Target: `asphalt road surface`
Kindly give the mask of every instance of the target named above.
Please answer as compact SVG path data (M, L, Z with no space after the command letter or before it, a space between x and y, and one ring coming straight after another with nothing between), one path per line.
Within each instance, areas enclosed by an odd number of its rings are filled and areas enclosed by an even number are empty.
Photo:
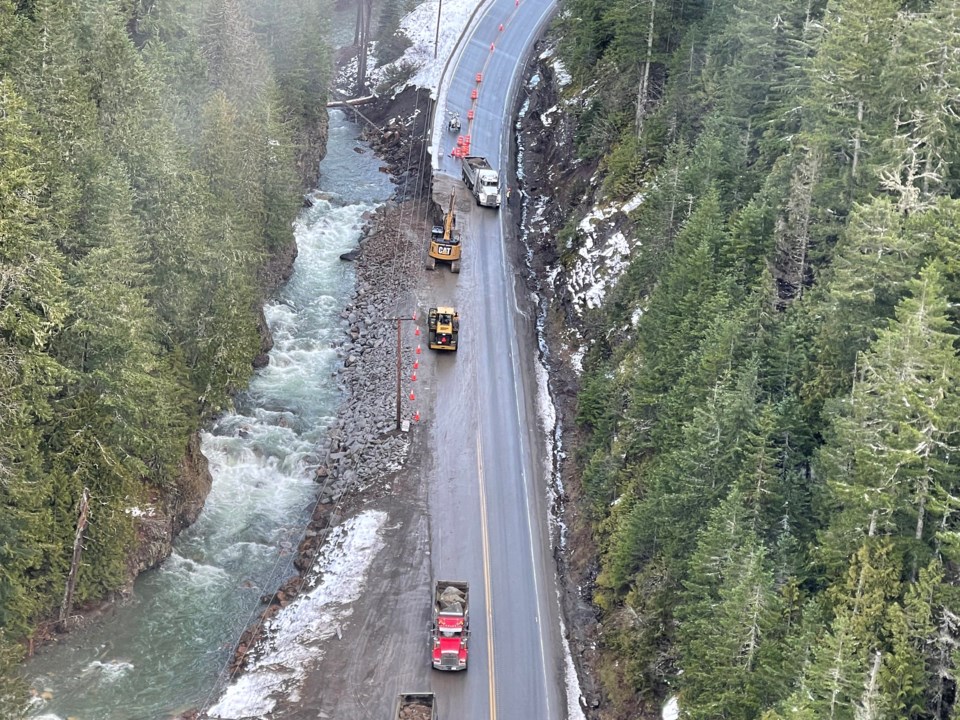
M458 224L464 235L462 274L434 279L430 288L437 296L428 304L453 303L461 313L461 346L455 357L436 358L434 413L430 446L437 449L430 474L431 557L434 578L467 579L471 584L471 660L467 674L433 673L431 688L437 693L442 718L525 720L549 720L566 717L555 573L548 537L546 447L536 408L534 320L513 264L518 248L505 191L501 211L477 206L460 178L460 161L448 153L456 145L456 135L443 132L433 197L446 209L451 189L457 189ZM446 106L438 111L437 123L453 110L465 121L471 108L475 117L460 132L470 136L470 154L484 156L501 171L506 188L514 101L525 57L555 5L546 0L497 0L479 14L470 37L452 68Z

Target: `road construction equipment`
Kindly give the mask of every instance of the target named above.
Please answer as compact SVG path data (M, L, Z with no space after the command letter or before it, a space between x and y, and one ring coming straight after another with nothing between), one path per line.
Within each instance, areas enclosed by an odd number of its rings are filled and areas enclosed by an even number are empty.
M429 309L428 316L428 343L430 348L436 350L443 350L456 351L458 346L459 324L459 315L454 307L434 307Z
M455 190L451 192L449 209L444 217L443 226L433 226L426 266L427 270L435 270L437 261L449 263L451 272L460 273L461 246L461 235L456 228L455 199Z

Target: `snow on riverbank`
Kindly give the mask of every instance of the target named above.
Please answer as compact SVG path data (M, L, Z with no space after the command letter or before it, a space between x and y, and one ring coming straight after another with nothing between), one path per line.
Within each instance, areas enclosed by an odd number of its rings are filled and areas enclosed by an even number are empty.
M208 717L236 719L261 716L273 710L279 697L296 700L307 668L322 658L324 641L341 632L351 613L349 604L360 597L371 561L382 548L381 532L388 515L378 511L368 511L348 520L331 531L308 577L311 582L321 579L315 587L301 595L267 621L263 636L251 652L256 658L234 684L230 685L216 704L207 711Z

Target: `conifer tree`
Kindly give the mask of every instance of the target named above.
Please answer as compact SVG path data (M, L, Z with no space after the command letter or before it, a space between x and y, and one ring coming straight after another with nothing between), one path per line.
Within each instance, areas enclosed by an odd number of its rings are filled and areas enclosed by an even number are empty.
M864 536L888 534L922 543L929 542L929 500L936 487L952 492L956 484L949 459L954 450L957 416L956 407L960 368L954 347L954 336L949 333L940 272L936 265L929 265L908 286L912 294L897 305L896 317L858 361L858 376L849 399L843 403L843 413L834 423L834 435L822 452L824 470L842 508L825 536L824 556L833 559L847 557Z
M697 346L709 326L708 317L718 309L708 303L719 290L714 267L717 250L725 241L723 221L716 192L711 192L704 198L683 229L671 254L671 263L664 273L638 328L638 339L649 363L644 366L644 379L638 384L645 388L643 393L654 397L670 386L677 377L685 359ZM646 404L639 392L635 402L639 409Z
M759 709L775 698L782 681L778 677L779 663L776 658L774 634L780 611L780 603L765 553L754 532L749 511L744 508L739 493L735 488L707 523L692 559L686 587L686 599L677 612L680 623L679 644L683 674L681 696L689 706L687 713L692 718L747 718L756 716Z
M938 194L954 192L960 179L952 169L958 158L953 138L958 130L956 99L960 91L960 14L953 2L934 2L924 11L911 13L903 12L898 16L899 36L884 71L885 85L896 89L895 129L886 137L892 156L880 173L884 187L896 194L898 209L905 213L929 208Z
M853 188L865 179L864 168L870 158L877 164L881 141L886 137L890 106L891 92L878 80L877 69L886 66L890 45L896 29L896 16L899 4L894 0L830 0L823 17L823 33L810 68L810 108L807 119L821 151L837 149L844 159L843 171L850 200L854 199Z
M238 0L216 0L206 8L202 29L203 51L211 83L225 94L228 99L237 106L243 106L259 98L269 81L269 69L262 49L256 38L250 18Z
M808 707L819 717L843 720L873 716L886 706L887 698L881 695L877 678L873 676L878 655L881 663L886 652L887 626L887 608L900 594L900 565L890 541L869 540L862 545L854 557L844 582L833 589L837 613L829 631L816 649L812 663L807 670L803 685L810 699Z
M28 620L42 602L30 574L41 561L38 539L46 536L43 509L49 486L44 480L40 425L50 419L64 369L46 354L48 345L66 319L67 307L61 272L63 260L46 235L41 167L43 157L36 135L27 121L28 106L15 90L12 80L0 79L0 453L0 556L0 623L14 634L24 631Z
M911 232L906 222L889 199L880 197L872 200L869 204L855 207L834 255L834 260L816 297L818 314L822 318L812 350L816 359L818 376L807 389L808 396L831 397L848 391L856 355L866 349L886 319L892 316L894 307L902 296L907 281L914 276L932 249L933 238L928 234Z

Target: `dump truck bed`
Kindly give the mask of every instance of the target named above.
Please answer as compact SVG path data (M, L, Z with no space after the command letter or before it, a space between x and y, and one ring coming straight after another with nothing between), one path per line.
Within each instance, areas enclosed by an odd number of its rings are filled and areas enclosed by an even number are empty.
M393 720L437 720L437 713L434 693L400 693L397 702Z

